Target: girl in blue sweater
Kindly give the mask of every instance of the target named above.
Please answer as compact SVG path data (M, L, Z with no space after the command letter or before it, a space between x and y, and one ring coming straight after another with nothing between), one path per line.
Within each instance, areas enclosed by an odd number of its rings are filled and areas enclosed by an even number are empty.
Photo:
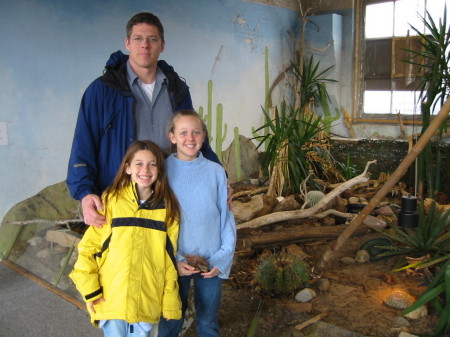
M221 280L229 278L236 242L236 229L234 217L227 205L227 179L224 168L216 163L204 158L201 152L199 151L206 136L206 127L202 119L194 110L183 110L178 112L173 116L169 129L169 137L171 142L176 145L176 152L166 159L166 165L169 182L179 201L181 208L180 232L178 242L177 265L179 276L179 284L183 315L186 311L191 280L193 280L195 287L195 301L196 321L198 336L207 337L219 336L218 315L221 299ZM183 324L182 320L161 320L159 324L159 337L177 336Z

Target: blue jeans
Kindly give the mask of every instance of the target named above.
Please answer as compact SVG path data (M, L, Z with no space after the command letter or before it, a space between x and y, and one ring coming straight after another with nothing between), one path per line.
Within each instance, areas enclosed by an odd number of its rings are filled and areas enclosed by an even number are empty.
M123 320L111 319L112 320L101 321L100 326L102 329L105 337L149 337L153 324L147 323L136 323L130 324Z
M179 320L166 320L162 317L158 326L158 337L178 337L184 321L184 317L188 304L188 299L191 279L194 279L194 298L196 321L197 331L197 335L203 337L219 337L218 315L221 299L221 290L222 280L217 277L207 279L202 277L190 276L179 277L179 288L182 305L183 318Z

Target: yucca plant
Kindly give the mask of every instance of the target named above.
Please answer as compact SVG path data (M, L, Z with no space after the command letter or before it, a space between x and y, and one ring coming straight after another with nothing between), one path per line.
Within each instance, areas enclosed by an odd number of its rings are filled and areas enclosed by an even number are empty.
M444 14L437 25L427 10L424 17L420 16L422 22L427 30L424 34L420 29L410 26L420 38L420 44L421 48L418 50L412 50L406 49L410 56L404 62L418 66L420 75L419 80L419 103L421 107L422 121L423 124L421 133L423 134L430 124L432 112L436 107L441 107L448 98L450 91L450 70L448 66L450 59L450 26L447 25L446 7L445 5ZM447 125L445 122L439 130L435 154L433 155L430 143L419 156L418 166L419 182L419 191L422 195L426 186L429 197L434 197L436 191L440 191L441 183L440 178L441 160L440 145L443 133L447 130Z

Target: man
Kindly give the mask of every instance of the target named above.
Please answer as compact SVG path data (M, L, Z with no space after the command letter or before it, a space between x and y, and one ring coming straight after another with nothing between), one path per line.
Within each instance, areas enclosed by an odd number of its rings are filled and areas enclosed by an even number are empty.
M164 50L165 44L163 27L158 17L150 13L145 12L134 15L127 24L125 46L129 53L129 57L118 51L112 54L106 65L104 75L93 81L86 90L82 99L75 131L68 168L67 184L73 198L81 201L84 220L86 224L101 227L105 222L105 218L96 211L103 208L99 195L111 184L129 145L136 139L146 139L154 141L166 152L170 153L170 145L167 134L167 124L175 111L193 108L188 86L166 62L158 59ZM205 157L219 163L206 138L201 150Z

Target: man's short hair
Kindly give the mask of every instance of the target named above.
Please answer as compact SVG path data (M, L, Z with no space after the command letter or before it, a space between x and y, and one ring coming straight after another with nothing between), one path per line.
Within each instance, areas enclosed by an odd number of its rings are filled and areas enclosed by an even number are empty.
M142 23L144 23L155 26L158 30L160 35L161 40L164 41L164 30L163 26L161 22L157 16L151 13L147 12L142 12L135 15L129 20L127 24L126 29L127 38L130 38L133 26Z

